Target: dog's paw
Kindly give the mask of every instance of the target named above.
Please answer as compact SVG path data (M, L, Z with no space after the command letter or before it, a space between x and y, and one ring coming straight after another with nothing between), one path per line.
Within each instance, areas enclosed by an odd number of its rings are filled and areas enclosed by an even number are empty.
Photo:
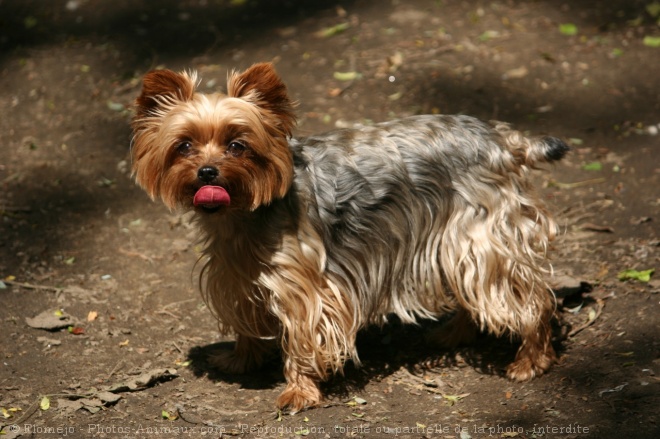
M277 406L281 409L286 410L290 413L293 414L307 408L318 406L322 400L322 396L317 384L310 380L309 385L302 387L300 385L288 384L285 390L280 395L277 400Z
M520 356L512 363L507 368L506 374L509 379L521 382L530 380L545 373L556 360L556 357L553 350L552 352L540 354L534 357L528 356Z

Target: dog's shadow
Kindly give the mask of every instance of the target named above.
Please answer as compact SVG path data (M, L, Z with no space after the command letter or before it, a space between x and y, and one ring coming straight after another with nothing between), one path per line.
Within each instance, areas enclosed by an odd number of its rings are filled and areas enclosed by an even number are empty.
M233 351L235 342L231 341L224 341L203 346L196 346L191 348L188 353L188 358L191 362L191 369L195 376L200 377L205 377L214 382L223 382L231 384L239 384L242 388L249 389L269 389L275 387L285 380L282 371L282 363L280 357L269 358L258 370L254 370L243 374L233 374L224 372L218 369L210 359L219 353L225 351Z
M498 338L481 333L474 342L467 346L454 349L447 349L426 341L426 335L441 328L447 318L436 321L425 320L415 325L401 323L396 317L392 317L388 323L382 326L371 326L359 332L357 340L357 350L362 363L359 368L350 360L345 366L343 374L338 374L322 384L322 392L331 399L344 400L360 392L370 383L381 381L403 369L414 375L421 375L426 371L441 373L445 370L469 367L481 374L505 377L506 366L513 361L519 344L504 337ZM188 356L192 363L192 372L199 377L207 377L210 381L238 384L245 389L272 389L284 384L283 368L280 356L270 359L258 370L239 375L223 373L213 366L209 358L220 351L233 349L234 342L222 342L203 346L194 347L190 350ZM556 321L553 330L556 350L561 353L561 334L566 328Z

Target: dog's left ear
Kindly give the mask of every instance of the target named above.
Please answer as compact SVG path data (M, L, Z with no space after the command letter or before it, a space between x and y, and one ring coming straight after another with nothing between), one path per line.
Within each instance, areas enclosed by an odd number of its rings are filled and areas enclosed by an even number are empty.
M143 80L142 92L135 102L136 112L136 118L139 119L153 114L158 108L178 102L185 102L193 97L195 90L196 74L178 73L166 69L150 71L146 74Z
M294 104L290 99L285 85L277 73L272 63L257 63L241 73L232 73L228 79L227 90L230 97L242 98L253 103L259 107L266 110L278 118L283 132L287 136L291 136L293 128L296 122L294 112Z

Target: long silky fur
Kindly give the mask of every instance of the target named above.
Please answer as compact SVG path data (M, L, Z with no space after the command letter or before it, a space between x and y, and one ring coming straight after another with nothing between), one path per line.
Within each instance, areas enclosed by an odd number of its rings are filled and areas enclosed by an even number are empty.
M495 335L509 334L523 339L517 358L507 371L510 377L524 381L546 370L556 357L550 344L549 323L555 300L546 280L551 270L546 252L558 229L531 184L529 174L539 163L557 160L566 153L566 145L554 138L529 138L501 123L486 123L467 116L420 116L297 139L288 137L294 121L284 86L269 65L260 64L240 75L230 75L230 96L189 94L194 76L155 73L149 88L171 90L157 97L140 96L135 124L134 169L137 180L152 197L161 197L169 207L191 208L191 195L183 189L195 181L197 169L206 160L224 166L216 130L230 123L247 129L255 161L229 161L224 170L238 179L230 208L220 215L200 212L195 218L204 237L203 267L199 285L224 334L233 331L239 336L234 357L221 357L217 363L231 371L242 371L261 362L266 339L276 339L284 354L287 387L277 403L297 410L320 401L318 382L341 370L348 359L359 362L355 346L357 330L371 323L383 323L390 313L409 323L454 311ZM194 158L179 160L167 169L169 148L191 126L201 130L209 141Z
M549 269L546 259L546 249L557 229L529 183L527 162L523 163L515 155L521 147L528 157L543 155L544 142L510 143L511 134L466 116L426 116L290 141L295 163L295 181L287 197L252 213L226 217L221 221L201 216L200 223L209 240L205 253L209 258L204 270L208 300L227 333L230 329L253 338L283 334L284 352L301 359L314 350L314 373L325 379L325 369L340 370L347 357L357 360L354 344L355 331L371 322L382 322L391 312L405 322L415 322L418 317L431 318L463 307L482 328L498 335L505 333L517 335L536 330L540 317L553 307L553 298L545 279Z

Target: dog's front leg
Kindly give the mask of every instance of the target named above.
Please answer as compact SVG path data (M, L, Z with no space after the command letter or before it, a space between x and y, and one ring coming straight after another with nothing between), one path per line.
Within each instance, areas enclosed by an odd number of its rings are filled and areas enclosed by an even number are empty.
M281 346L285 364L284 369L287 386L276 402L280 408L287 407L293 412L317 405L323 400L318 384L331 374L342 370L344 362L351 357L356 361L355 338L360 325L358 304L349 291L342 291L332 280L325 271L326 254L322 241L309 224L303 221L297 234L289 235L284 238L281 249L271 260L272 269L262 275L259 285L271 292L270 301L270 312L278 321L281 333Z
M284 372L287 383L286 388L277 400L277 405L281 408L287 407L293 412L317 405L323 400L318 383L328 378L330 374L342 370L344 362L350 358L357 360L355 348L355 337L359 325L356 318L355 304L318 270L310 260L302 257L295 259L295 263L288 264L281 260L277 270L268 277L267 283L273 294L271 305L271 313L278 318L281 331L281 346L284 359Z
M292 414L307 408L318 406L323 398L319 387L320 377L316 376L312 373L306 373L302 371L305 367L288 358L285 361L284 373L287 383L285 390L281 393L277 399L277 406L282 409L288 409Z
M307 277L303 283L289 283L285 292L276 294L274 314L279 318L282 332L282 350L284 358L284 373L287 383L286 388L276 402L280 408L286 407L295 412L307 407L318 405L323 400L318 384L327 378L330 374L341 370L345 361L349 358L355 358L355 340L356 326L351 302L334 286L319 276L315 279ZM281 280L303 279L289 274Z

